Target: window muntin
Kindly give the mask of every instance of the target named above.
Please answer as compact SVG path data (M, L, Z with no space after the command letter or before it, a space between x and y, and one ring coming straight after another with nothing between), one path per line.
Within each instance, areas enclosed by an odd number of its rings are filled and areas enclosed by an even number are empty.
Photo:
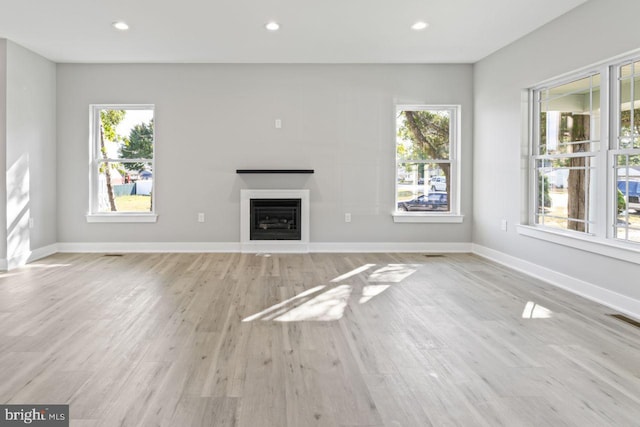
M155 139L154 134L154 109L152 105L91 105L92 138L91 145L91 176L90 213L95 214L141 214L154 212L153 196L154 158Z
M458 135L457 126L459 118L459 106L398 105L396 109L396 210L425 213L452 214L457 213L456 197L457 189L456 184Z
M593 75L535 91L536 131L534 136L533 163L534 223L541 226L587 233L592 233L595 225L594 218L597 207L595 194L596 188L596 156L600 148L600 74Z

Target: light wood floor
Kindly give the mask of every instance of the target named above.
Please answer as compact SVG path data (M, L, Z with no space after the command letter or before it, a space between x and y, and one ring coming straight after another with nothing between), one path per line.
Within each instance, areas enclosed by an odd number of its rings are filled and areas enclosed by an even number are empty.
M431 258L420 254L325 254L261 256L242 254L128 254L118 257L95 254L58 254L16 271L0 274L0 403L69 403L73 426L289 426L640 426L640 329L606 315L613 311L472 255L457 254Z

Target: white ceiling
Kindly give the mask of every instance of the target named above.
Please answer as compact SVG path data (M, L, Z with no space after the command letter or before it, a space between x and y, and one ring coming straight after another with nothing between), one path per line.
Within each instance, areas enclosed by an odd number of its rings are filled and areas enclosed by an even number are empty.
M587 0L242 0L0 0L0 36L30 49L56 62L190 62L213 63L464 63L475 62L581 4ZM126 32L118 32L110 25L117 20L125 20L132 27ZM282 28L274 34L265 30L264 24L271 20L279 22ZM419 19L429 23L427 30L415 31L409 27Z

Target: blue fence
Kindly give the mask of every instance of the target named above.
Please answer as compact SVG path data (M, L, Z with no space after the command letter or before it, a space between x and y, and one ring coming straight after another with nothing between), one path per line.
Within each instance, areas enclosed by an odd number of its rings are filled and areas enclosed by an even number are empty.
M134 183L127 183L129 184L113 185L113 189L114 197L124 196L131 195L135 195L136 193L136 184Z

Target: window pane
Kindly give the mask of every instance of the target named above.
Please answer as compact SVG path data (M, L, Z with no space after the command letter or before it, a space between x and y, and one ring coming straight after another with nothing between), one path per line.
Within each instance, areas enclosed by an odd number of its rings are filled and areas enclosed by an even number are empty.
M640 154L636 155L616 155L616 177L617 175L616 190L617 195L616 202L617 220L616 237L625 240L640 242Z
M451 112L447 110L402 110L398 112L396 121L397 133L397 154L399 160L448 160L450 156L450 119Z
M632 136L625 136L619 136L619 149L636 149L640 148L640 136L630 137ZM640 109L635 111L636 114L640 114ZM621 135L623 132L626 133L623 129ZM634 116L637 117L639 116Z
M631 65L621 67L620 90L620 111L619 148L623 149L632 148L640 148L640 71L640 63L635 63L635 74L631 74Z
M451 165L447 164L406 163L399 163L397 173L398 178L397 189L397 209L401 211L433 211L446 212L450 211L448 178Z
M575 81L545 89L540 91L540 101L546 101L554 99L559 99L574 94L583 94L588 92L592 85L592 75ZM597 79L594 81L599 84L599 75L596 75ZM569 102L569 100L565 98L564 103ZM575 99L579 101L579 98Z
M540 112L540 154L548 154L552 155L594 151L597 150L597 144L590 142L592 119L591 115L556 111Z
M595 203L594 190L595 170L591 165L591 157L572 157L572 158L536 160L536 174L537 178L535 194L536 198L536 213L537 223L546 226L584 232L589 232L591 219Z
M153 121L153 110L149 109L101 109L99 113L99 140L100 148L98 152L102 159L153 159L154 132Z
M622 66L620 69L620 78L627 78L632 75L633 71L633 65L635 64L629 64Z
M141 163L139 167L134 163L106 162L100 162L98 168L98 191L97 195L98 205L98 211L102 213L109 212L152 212L152 205L153 173L151 163Z
M618 239L625 240L631 242L640 242L640 217L634 214L627 216L622 216L618 218L618 225L624 225L616 228L616 238Z
M545 216L546 215L539 214L536 219L536 223L548 227L560 229L567 229L568 222L565 218Z
M632 177L636 177L637 175L635 171L640 167L640 153L636 155L616 155L616 163L618 170L618 175L628 175ZM628 167L629 170L627 170L627 165Z
M539 95L540 104L538 154L561 154L594 151L598 149L597 144L583 141L594 141L599 139L600 128L599 99L600 75L596 75L541 91Z

